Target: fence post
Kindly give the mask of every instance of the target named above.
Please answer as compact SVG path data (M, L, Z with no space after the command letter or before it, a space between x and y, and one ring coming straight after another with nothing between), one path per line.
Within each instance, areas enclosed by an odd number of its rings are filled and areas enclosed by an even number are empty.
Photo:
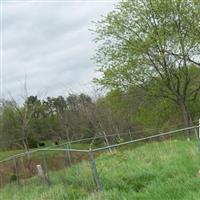
M18 184L19 185L20 185L19 178L18 169L17 165L18 166L17 158L15 156L13 159L14 175L16 176L16 180Z
M200 120L199 118L198 129L198 137L200 140Z
M43 161L42 162L44 171L46 174L48 169L47 168L47 164L46 157L44 152L42 152L42 159Z
M71 156L71 152L69 151L67 151L68 161L69 159L69 164L71 167L72 163ZM71 149L71 145L70 142L67 142L67 149Z
M198 150L200 151L200 119L199 119L197 128L195 128L195 133L197 140L198 145L197 143L198 146Z
M44 172L44 180L49 186L50 184L50 180L48 174L48 169L47 164L46 157L44 152L42 152L42 156L43 160L42 158L43 162L42 160L42 165Z
M98 191L102 191L102 187L100 182L99 175L97 171L96 164L92 150L90 148L88 155L89 160L92 173L93 177L97 190Z
M128 133L129 131L130 140L133 140L132 135L130 129L129 129Z
M199 120L197 129L197 133L198 147L199 152L200 150L200 118Z
M64 161L65 167L69 166L69 162L67 158L67 150L65 150L64 153ZM67 149L66 145L65 148Z

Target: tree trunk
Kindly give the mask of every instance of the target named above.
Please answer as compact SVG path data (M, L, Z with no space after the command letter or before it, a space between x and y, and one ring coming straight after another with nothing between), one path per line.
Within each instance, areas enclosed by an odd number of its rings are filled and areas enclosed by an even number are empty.
M23 144L25 152L26 154L28 151L28 145L26 143L25 139L23 139Z
M193 126L193 125L190 113L189 114L188 108L186 104L183 100L179 100L178 105L180 109L182 117L183 123L185 127L189 127ZM188 135L189 136L192 132L191 128L190 130L187 130L186 132Z
M25 154L27 161L27 168L29 172L30 176L31 175L35 172L34 171L32 164L31 154L29 150L27 138L24 138L23 140L23 144L25 152Z
M24 149L28 160L30 160L30 154L27 142L27 139L23 139L22 143L23 142Z

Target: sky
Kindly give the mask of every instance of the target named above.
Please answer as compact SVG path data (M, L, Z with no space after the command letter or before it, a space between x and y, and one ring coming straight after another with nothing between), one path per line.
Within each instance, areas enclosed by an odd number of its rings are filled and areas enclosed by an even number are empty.
M104 17L109 11L113 10L116 0L86 1L71 1L67 0L57 1L34 1L24 0L22 1L8 0L1 5L1 37L2 41L1 46L1 72L2 79L3 97L7 98L11 96L18 101L24 94L24 83L26 78L28 95L54 96L65 95L70 92L76 92L74 93L84 92L88 93L91 88L91 82L94 77L99 75L96 71L95 61L91 59L94 55L96 46L92 40L94 37L89 29L95 28L92 22L101 19L102 14Z

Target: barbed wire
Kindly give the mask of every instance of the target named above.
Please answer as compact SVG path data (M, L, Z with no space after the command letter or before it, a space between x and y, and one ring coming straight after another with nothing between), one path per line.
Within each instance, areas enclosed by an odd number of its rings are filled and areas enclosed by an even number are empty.
M166 132L157 134L155 135L145 137L132 140L126 142L122 142L117 144L109 145L107 146L94 149L85 150L81 149L69 149L65 148L59 149L43 148L35 150L34 150L27 152L17 154L7 157L6 159L0 160L0 163L4 163L4 162L12 160L12 159L22 157L27 155L27 153L32 154L37 152L46 151L60 151L79 152L86 153L93 152L104 151L104 150L117 147L129 144L143 141L159 137L172 134L175 133L181 132L186 130L190 130L198 128L200 128L199 124L198 126L185 127L185 128L178 129Z

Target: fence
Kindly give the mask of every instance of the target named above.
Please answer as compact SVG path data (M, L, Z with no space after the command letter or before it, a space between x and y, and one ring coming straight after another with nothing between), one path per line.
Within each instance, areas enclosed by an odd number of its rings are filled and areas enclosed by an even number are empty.
M65 191L69 190L66 195L71 195L72 191L74 191L72 196L67 196L68 199L75 199L79 192L83 190L88 192L93 191L101 191L112 186L113 181L109 174L110 172L123 173L120 171L133 170L133 166L129 164L126 159L134 159L132 163L137 163L141 155L138 151L136 147L141 146L145 143L156 143L151 147L156 154L161 154L165 151L170 151L176 149L177 144L176 141L188 141L188 145L194 146L196 143L200 148L199 143L200 130L199 125L184 128L137 139L132 139L133 135L129 133L121 134L104 135L99 137L82 139L69 142L48 148L39 149L31 151L28 153L22 153L12 156L0 161L0 188L4 188L8 185L25 187L31 183L31 187L35 187L39 185L42 187L42 185L50 187L59 183L63 185ZM78 149L72 148L74 144L78 144L85 141L89 145L88 149ZM135 150L138 157L127 157L122 152L128 149ZM114 165L112 162L116 157L120 163ZM159 145L159 141L163 141L162 145ZM189 135L185 131L190 131ZM120 154L115 154L117 150ZM103 148L100 144L104 144ZM104 156L100 156L100 154L104 154Z

